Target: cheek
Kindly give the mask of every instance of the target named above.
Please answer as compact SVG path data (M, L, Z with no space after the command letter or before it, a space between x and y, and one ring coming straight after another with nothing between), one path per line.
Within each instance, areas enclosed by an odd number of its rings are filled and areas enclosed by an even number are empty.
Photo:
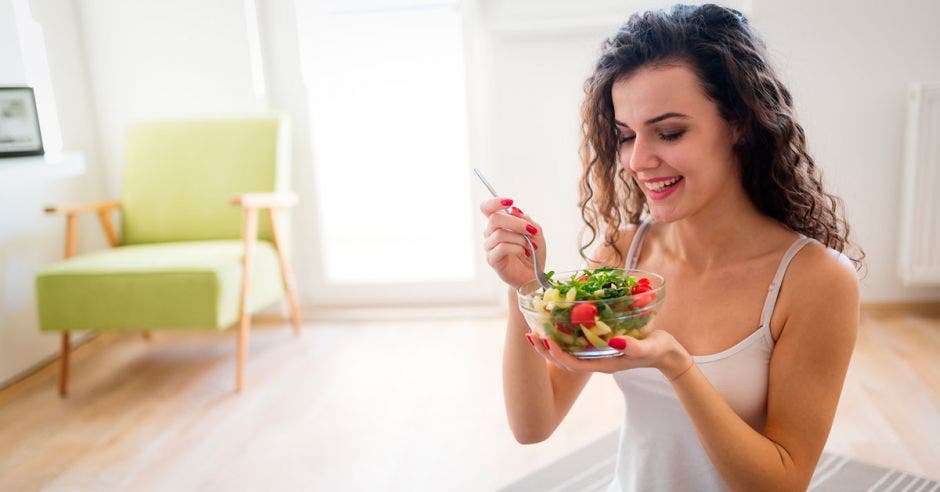
M737 179L738 172L733 150L728 140L717 135L708 135L701 138L690 139L671 149L668 161L677 172L686 176L694 177L703 182L723 182L730 178Z

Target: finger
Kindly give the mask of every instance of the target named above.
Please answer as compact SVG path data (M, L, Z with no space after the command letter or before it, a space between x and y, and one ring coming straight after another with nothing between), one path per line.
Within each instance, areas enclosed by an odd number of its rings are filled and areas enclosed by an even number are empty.
M500 243L488 252L487 253L487 263L490 265L495 267L504 258L509 256L526 257L526 249L521 246L510 243Z
M653 337L648 336L647 338L643 339L626 338L626 344L625 348L621 350L625 356L634 359L642 359L649 356L654 349L652 345L654 346Z
M505 197L495 197L493 198L489 198L480 203L480 209L483 214L488 217L496 212L503 211L508 207L510 207L513 203L512 199Z
M531 220L531 218L526 215L522 210L515 206L511 206L513 207L510 207L510 215L511 215L527 220Z
M507 243L516 244L525 248L528 246L523 236L503 229L498 229L489 235L484 242L484 251L488 251L501 243ZM538 249L537 243L533 242L533 248Z
M532 347L535 348L536 341L535 340L533 331L529 331L524 334L525 338Z
M540 227L528 220L504 213L495 213L489 216L487 226L484 230L484 237L488 236L494 231L500 229L504 229L521 234L525 234L534 237L539 237Z
M608 341L608 346L617 350L623 351L629 344L629 341L627 337L611 337Z
M515 206L511 206L509 211L509 215L525 220L540 230L540 226L535 222L533 218L525 214L522 210Z
M543 338L544 356L554 364L559 367L568 371L574 371L576 369L566 362L562 355L567 355L571 358L570 354L566 354L554 341L548 338Z

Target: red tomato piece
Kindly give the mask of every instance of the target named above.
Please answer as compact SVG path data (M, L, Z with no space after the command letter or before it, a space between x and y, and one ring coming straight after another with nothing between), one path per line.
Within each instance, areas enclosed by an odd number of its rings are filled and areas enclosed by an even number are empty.
M648 285L641 284L634 287L630 293L635 297L631 308L635 309L639 309L644 307L656 299L657 295Z
M594 304L586 303L577 304L573 307L570 316L572 326L573 325L581 324L589 328L594 326L595 322L595 318L597 315L597 308Z

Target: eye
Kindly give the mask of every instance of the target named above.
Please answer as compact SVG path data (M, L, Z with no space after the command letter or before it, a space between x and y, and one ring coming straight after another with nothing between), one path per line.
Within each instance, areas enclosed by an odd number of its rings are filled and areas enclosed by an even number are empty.
M635 135L626 135L620 134L618 131L617 138L618 144L622 144L626 143L635 139Z
M679 139L685 132L685 130L675 132L671 133L662 133L659 135L662 141L674 141Z

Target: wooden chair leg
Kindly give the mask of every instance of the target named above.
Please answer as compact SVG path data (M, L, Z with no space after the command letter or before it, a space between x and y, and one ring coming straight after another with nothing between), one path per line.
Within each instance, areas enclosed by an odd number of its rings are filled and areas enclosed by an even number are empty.
M301 324L296 297L294 290L293 283L285 280L285 291L288 299L290 310L291 321L295 335L300 335Z
M60 371L59 380L59 393L60 397L66 397L68 392L69 362L70 350L70 333L67 331L62 331L61 338ZM77 244L77 211L71 211L66 214L66 234L65 257L67 260L75 255ZM100 209L98 212L99 219L107 237L110 247L118 246L119 241L112 222L109 215L109 209ZM149 332L145 332L145 338L149 339ZM47 208L47 213L56 210Z
M60 372L59 379L59 395L63 398L67 396L68 388L69 365L70 343L70 334L68 331L64 331L61 336Z
M236 379L236 391L241 392L244 387L244 370L246 355L248 348L249 338L249 334L251 319L249 314L244 313L239 323L239 328L237 342L237 356Z
M274 244L278 257L281 273L283 287L289 304L291 321L295 335L300 334L301 324L298 305L295 290L293 273L288 259L289 255L288 245L281 234L280 210L270 208L269 214Z
M243 281L241 297L239 307L239 328L237 345L236 378L236 391L241 392L244 387L244 371L245 359L248 348L248 338L251 320L247 305L249 297L253 271L253 256L257 235L258 210L253 208L246 208L244 212L243 233L244 245L243 268Z

